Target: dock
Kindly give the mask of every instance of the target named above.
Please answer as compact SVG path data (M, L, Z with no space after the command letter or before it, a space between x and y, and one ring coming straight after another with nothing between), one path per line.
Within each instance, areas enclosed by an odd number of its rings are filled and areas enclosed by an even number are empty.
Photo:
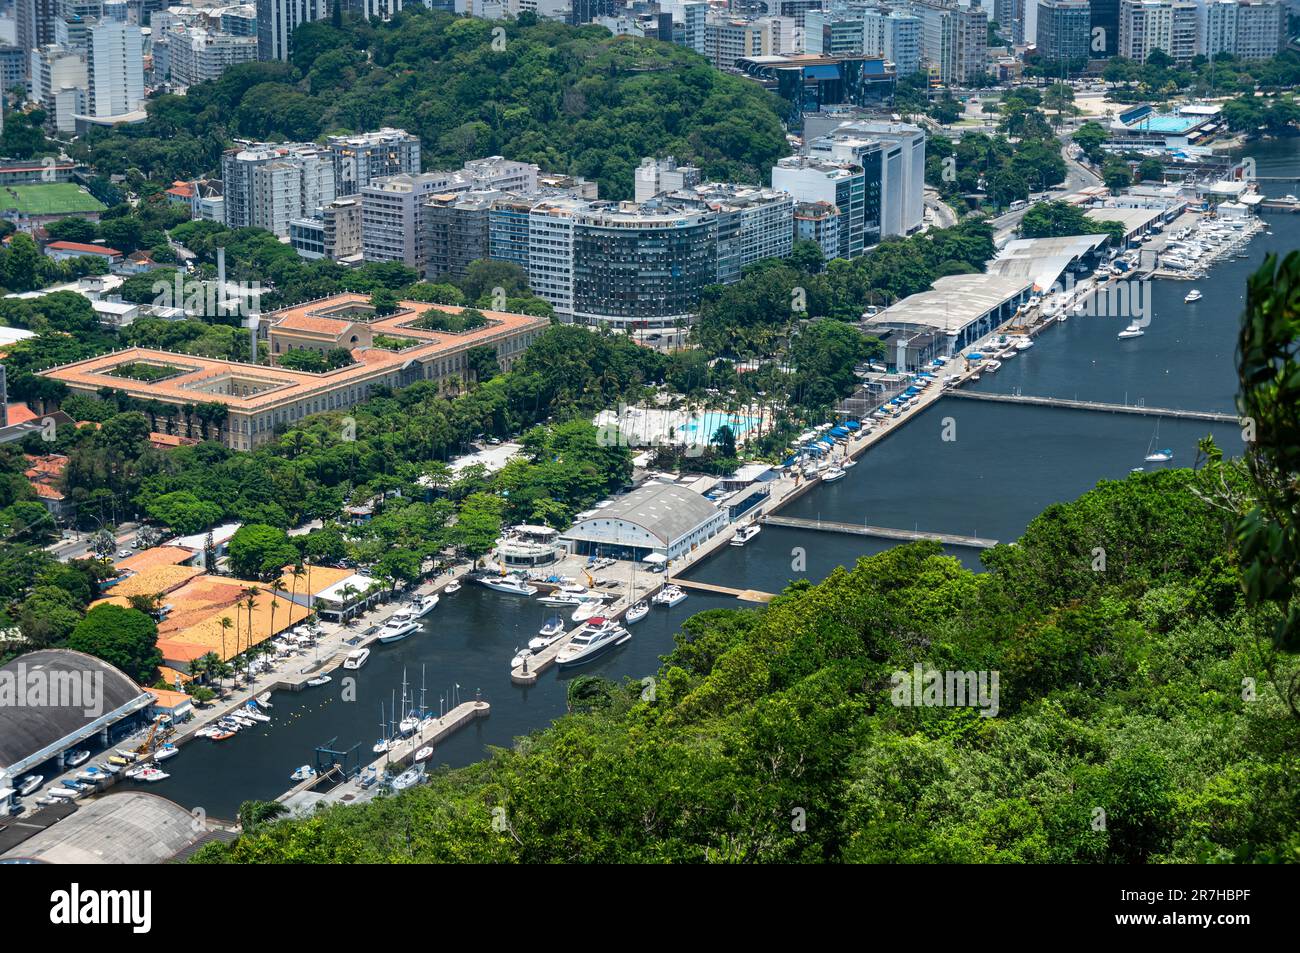
M732 596L742 601L765 603L771 601L775 594L752 589L743 589L695 581L682 578L674 578L671 583L683 589L690 589L705 592Z
M998 545L998 540L973 536L892 528L837 521L769 515L764 520L765 524L779 527L858 535L909 542L931 540L945 544L972 548L989 549Z
M1130 414L1219 423L1238 424L1240 419L1234 414L1208 411L1201 411L1072 399L952 389L943 396L963 399L1051 407L1065 409Z

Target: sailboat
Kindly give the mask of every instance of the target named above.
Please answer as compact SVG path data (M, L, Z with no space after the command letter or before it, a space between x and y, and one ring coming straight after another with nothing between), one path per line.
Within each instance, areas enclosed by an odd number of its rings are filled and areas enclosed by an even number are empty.
M388 751L391 744L390 738L388 736L388 724L385 718L384 706L381 701L381 735L379 739L372 747L372 751L377 754L382 754Z
M1157 420L1155 429L1152 437L1148 445L1148 449L1145 458L1145 462L1167 462L1173 459L1174 454L1173 450L1169 448L1155 449L1156 444L1159 439L1159 421Z
M399 723L399 735L406 736L412 734L418 726L420 719L413 709L408 713L407 685L406 672L405 667L403 673L402 717Z
M623 621L629 625L641 621L650 613L649 605L645 600L634 601L624 614ZM636 600L636 563L633 562L630 580L630 600Z

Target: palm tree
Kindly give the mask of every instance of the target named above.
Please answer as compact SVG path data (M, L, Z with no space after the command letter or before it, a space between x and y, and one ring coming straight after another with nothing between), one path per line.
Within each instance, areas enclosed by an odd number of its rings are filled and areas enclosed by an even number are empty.
M350 603L352 598L360 593L360 590L355 587L349 582L340 588L339 595L341 600L342 608L340 613L341 619L347 619L350 614Z
M226 632L231 628L232 624L231 620L227 615L220 618L220 623L222 634L222 655L221 655L223 666L225 666L225 662L228 657L226 650ZM218 684L221 685L220 679Z

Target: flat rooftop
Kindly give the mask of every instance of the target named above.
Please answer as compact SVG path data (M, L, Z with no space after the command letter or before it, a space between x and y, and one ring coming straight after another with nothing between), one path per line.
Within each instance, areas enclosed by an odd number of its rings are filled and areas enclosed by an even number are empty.
M1030 280L1040 291L1052 287L1071 264L1099 247L1109 239L1105 234L1013 240L1006 245L988 266L989 273L1004 277Z
M1124 227L1127 234L1145 227L1154 221L1162 217L1165 211L1158 209L1096 207L1085 210L1086 217L1093 221L1119 221Z
M932 289L909 297L865 320L864 327L868 330L905 326L927 328L953 334L1031 288L1033 282L1026 277L991 274L973 274L942 277L936 280Z

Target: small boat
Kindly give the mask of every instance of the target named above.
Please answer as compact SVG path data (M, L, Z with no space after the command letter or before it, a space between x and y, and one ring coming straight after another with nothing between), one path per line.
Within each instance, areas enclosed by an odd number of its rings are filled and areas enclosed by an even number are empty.
M130 765L131 761L115 754L108 759L109 763L120 766Z
M74 752L69 755L65 763L67 767L77 767L89 760L91 756L90 751L82 749Z
M146 770L153 765L148 762L144 762L128 768L124 771L124 777L130 779L134 779L138 777Z
M270 722L270 717L260 711L251 703L245 706L244 710L240 713L242 717L261 723Z
M666 586L658 593L651 600L653 604L670 608L674 607L679 604L687 598L687 594L678 586L670 584Z
M1146 462L1167 462L1173 459L1174 453L1172 449L1166 448L1165 448L1148 453L1144 458Z
M34 803L40 806L45 807L51 806L60 803L60 798L50 796L54 793L51 791L51 795L47 795L36 799Z
M1196 289L1192 289L1184 298L1185 303L1191 303L1200 300L1203 296L1201 292Z
M581 604L584 600L583 596L561 591L556 591L539 597L538 602L543 605L554 608L565 608Z
M150 783L161 781L166 779L171 776L155 766L146 766L135 776L135 780Z
M1124 329L1118 333L1117 338L1122 339L1136 338L1143 335L1144 331L1136 322L1132 322Z
M755 522L751 522L739 529L730 541L730 546L742 547L757 536L761 531L761 526Z
M269 709L273 706L270 700L271 696L271 692L268 691L257 697L256 701L258 705L265 709Z
M227 730L225 731L218 731L207 736L214 741L223 741L235 736L235 732Z
M34 774L23 777L18 784L18 792L20 796L27 796L39 789L44 780L43 776Z
M845 470L838 466L831 466L822 476L822 480L827 483L834 482L844 478L848 474Z
M498 576L483 576L479 578L480 583L495 591L516 595L533 596L538 592L537 587L533 586L520 576L512 574Z
M255 727L257 723L251 718L239 713L232 713L230 718L242 727Z
M321 675L307 680L306 685L315 687L327 684L332 681L332 677L328 675Z
M380 643L386 644L402 640L419 629L418 623L410 616L399 613L389 620L379 631L377 639Z
M575 622L584 622L596 615L599 612L603 610L603 601L599 599L588 599L580 602L575 608L571 616L571 620Z
M1023 336L1012 339L1012 344L1017 351L1024 351L1034 346L1034 341L1029 336Z
M91 783L104 783L111 779L111 776L93 766L75 774L77 779Z
M343 663L343 669L356 670L362 667L368 659L370 655L370 649L365 647L351 651L348 653Z
M649 613L650 609L649 605L646 601L642 600L630 607L625 614L623 621L628 624L634 624L644 619Z
M556 662L559 667L570 667L586 663L604 652L631 639L628 630L607 619L601 618L592 618L559 652L556 657Z
M390 741L385 738L380 738L372 747L373 753L378 754L386 753L392 745Z
M511 669L519 668L534 657L534 652L529 648L518 649L512 659L510 665Z
M153 757L155 761L161 761L166 760L179 754L181 749L171 743L167 743L154 750Z
M415 753L414 758L415 762L420 762L428 760L433 755L433 748L430 746L426 746L421 748Z
M418 764L400 774L392 780L391 785L394 791L402 791L414 786L420 782L424 775L424 765Z
M410 612L413 619L418 619L422 618L434 609L438 604L440 598L436 593L428 596L420 595L416 596L412 601L410 605Z
M849 457L845 457L839 465L841 469L847 470L858 465L858 461Z
M1130 468L1130 473L1140 473L1145 472L1145 467L1138 466Z
M95 767L109 775L115 776L123 772L122 767L104 762L99 762Z
M551 617L535 636L528 640L528 647L536 654L548 646L553 645L564 637L564 620L557 615Z
M49 797L58 800L74 800L81 797L84 792L79 789L64 787L55 787L49 793Z
M310 766L305 764L296 769L291 775L291 780L295 782L300 782L308 780L315 777L316 773L315 769Z
M461 590L461 584L457 581L452 581L445 587L444 592L448 594L453 594Z

